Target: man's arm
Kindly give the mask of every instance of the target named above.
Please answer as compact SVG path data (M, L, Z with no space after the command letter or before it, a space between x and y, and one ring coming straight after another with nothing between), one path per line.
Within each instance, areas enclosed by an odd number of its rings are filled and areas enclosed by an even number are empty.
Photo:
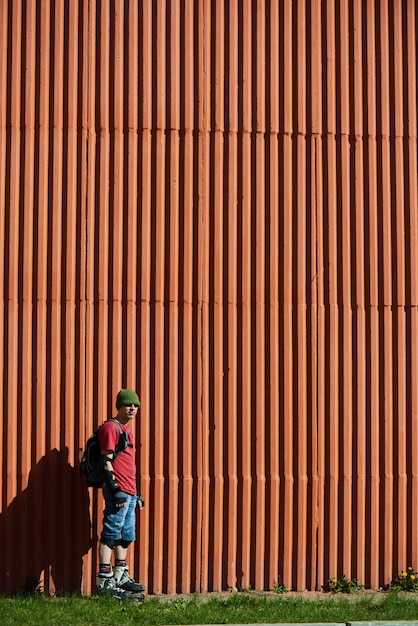
M101 450L101 455L103 459L103 468L104 470L108 470L113 472L112 459L113 459L114 451L110 450ZM103 458L107 456L107 461Z
M115 503L116 507L120 508L124 507L126 503L126 499L125 495L121 492L120 488L115 479L113 467L112 462L114 451L110 450L101 450L101 455L102 465L104 473L104 481L110 492L113 496Z

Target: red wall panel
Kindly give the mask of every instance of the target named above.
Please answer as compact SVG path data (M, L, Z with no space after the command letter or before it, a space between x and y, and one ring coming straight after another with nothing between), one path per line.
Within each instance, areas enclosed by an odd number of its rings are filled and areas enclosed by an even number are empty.
M77 471L80 449L93 428L113 412L115 395L122 385L137 388L142 406L135 429L140 486L148 505L138 517L138 540L129 552L132 572L155 594L241 588L271 589L278 580L293 590L320 589L330 577L345 574L377 589L410 565L418 569L418 476L413 464L418 452L417 335L417 15L413 0L389 2L169 0L164 2L121 0L0 0L0 369L0 444L2 453L0 589L7 592L40 580L47 589L93 591L103 497L86 489Z

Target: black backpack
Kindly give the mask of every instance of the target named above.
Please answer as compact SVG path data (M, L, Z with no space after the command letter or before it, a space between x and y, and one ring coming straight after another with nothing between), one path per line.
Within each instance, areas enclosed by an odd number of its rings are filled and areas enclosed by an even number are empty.
M102 426L101 424L87 440L80 462L80 473L85 476L89 487L102 487L103 483L103 470L97 466L101 457L101 451L98 436L98 432ZM115 419L113 418L108 421L113 421L118 427L120 437L114 454L113 459L117 457L125 448L133 444L128 444L128 433L122 429L121 424Z

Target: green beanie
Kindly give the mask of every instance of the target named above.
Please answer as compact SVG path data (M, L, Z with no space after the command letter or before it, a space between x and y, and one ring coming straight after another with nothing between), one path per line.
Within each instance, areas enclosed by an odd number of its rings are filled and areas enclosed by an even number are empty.
M139 398L136 392L131 389L127 388L128 389L121 389L117 395L116 402L116 408L118 409L125 405L137 404L139 407L140 403Z

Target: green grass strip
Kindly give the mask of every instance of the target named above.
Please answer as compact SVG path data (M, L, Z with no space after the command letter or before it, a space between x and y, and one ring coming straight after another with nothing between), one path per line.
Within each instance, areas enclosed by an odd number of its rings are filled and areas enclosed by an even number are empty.
M215 595L209 597L196 595L184 597L164 598L147 597L143 603L100 597L46 597L41 595L0 598L0 622L3 626L20 624L24 626L63 626L72 625L101 626L138 624L147 625L227 624L300 623L394 620L418 620L418 593L392 593L360 594L348 597L327 595L308 598L301 595L283 596L265 595L252 592L232 594L226 597Z

